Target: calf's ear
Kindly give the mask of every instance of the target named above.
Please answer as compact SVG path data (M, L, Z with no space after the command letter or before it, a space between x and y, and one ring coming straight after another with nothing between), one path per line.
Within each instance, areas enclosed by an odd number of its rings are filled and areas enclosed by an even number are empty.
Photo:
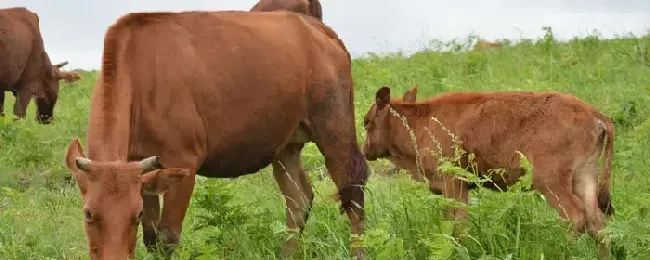
M76 180L82 196L86 194L87 190L88 181L88 177L87 172L79 168L79 162L78 158L83 158L79 160L84 160L83 155L83 149L80 144L78 138L74 138L69 144L67 149L66 160L66 164L67 168L71 170Z
M162 194L168 190L171 186L181 181L186 177L192 178L188 169L172 168L167 169L160 169L151 171L143 174L143 184L142 195L158 195Z
M376 92L376 104L378 109L382 109L382 108L390 103L390 88L385 86L381 88Z

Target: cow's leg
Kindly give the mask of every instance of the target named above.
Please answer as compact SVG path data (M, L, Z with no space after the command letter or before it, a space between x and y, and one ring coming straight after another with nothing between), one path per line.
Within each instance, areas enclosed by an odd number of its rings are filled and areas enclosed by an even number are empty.
M0 90L0 117L4 117L4 106L5 96L5 92L4 90Z
M311 127L314 141L325 158L325 163L332 179L337 186L342 209L346 212L351 222L352 245L351 243L352 253L357 259L366 259L366 251L363 245L364 221L364 189L368 174L368 166L357 144L354 123L351 117L353 113L351 109L347 112L343 109L348 103L337 103L333 100L326 100L324 104L319 104L310 109ZM336 94L331 94L333 98Z
M573 227L576 232L580 233L584 232L585 223L584 206L581 200L572 193L572 168L550 168L541 163L534 165L533 182L533 187L544 195L549 205L558 211L561 217L565 220L569 220L573 223Z
M143 233L143 240L144 244L149 252L153 252L155 250L157 243L157 239L156 230L160 216L160 204L158 195L142 195L143 201L143 211L144 213L142 221Z
M276 158L276 160L272 163L273 167L274 176L282 193L285 197L286 205L286 224L289 233L292 237L285 241L282 250L282 258L290 258L298 244L298 238L302 233L308 218L313 199L313 193L311 184L302 167L300 153L305 144L289 144Z
M163 155L161 159L172 158L162 162L162 166L171 165L175 167L189 169L191 174L176 184L172 185L163 196L163 206L157 230L157 236L163 239L164 244L162 249L166 257L170 257L180 240L182 229L182 223L186 214L195 185L195 175L196 171L199 167L199 158L194 156L178 156L174 157L170 155L169 157Z
M599 259L609 259L611 252L611 245L607 240L603 240L598 234L605 226L604 215L598 206L598 154L594 154L594 155L586 159L585 164L575 170L573 177L573 193L584 202L584 212L586 223L586 232L596 240Z
M460 202L467 206L468 204L468 186L467 182L459 180L448 174L441 173L437 179L437 181L430 182L430 188L433 192L434 187L439 186L436 188L442 188L442 195L447 198ZM455 235L464 238L467 233L468 210L465 208L460 208L453 207L445 209L445 219L455 222L453 231Z
M26 114L26 110L28 106L32 96L32 94L30 90L30 87L26 86L24 86L16 93L17 95L15 103L14 102L13 112L15 116L22 119L25 118Z

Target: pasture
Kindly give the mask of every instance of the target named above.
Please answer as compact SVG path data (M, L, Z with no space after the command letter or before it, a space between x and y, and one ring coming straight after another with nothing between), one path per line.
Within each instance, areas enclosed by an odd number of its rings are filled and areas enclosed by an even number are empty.
M480 52L441 52L433 50L419 52L409 57L399 54L384 56L369 55L352 61L355 84L356 123L359 141L363 141L363 116L374 101L376 91L382 86L391 86L396 97L417 83L419 87L418 100L442 92L460 90L556 90L572 94L593 105L614 119L616 130L614 168L612 175L612 202L616 210L614 217L608 221L606 232L613 245L614 256L618 259L650 259L650 74L650 35L604 40L594 36L566 42L555 41L549 28L544 38L524 41L495 50ZM559 215L536 192L518 191L499 193L479 188L470 194L470 221L468 237L461 240L450 236L450 225L442 219L443 208L453 204L441 197L430 193L426 184L411 181L405 172L391 172L388 160L370 162L372 171L366 195L366 221L365 244L371 259L596 259L593 240L586 235L575 239L569 236L570 226L560 221ZM9 117L0 119L0 259L88 259L84 234L80 195L64 163L65 148L71 139L78 135L84 145L91 90L99 72L83 72L81 81L72 84L62 83L52 125L40 125L34 120L35 106L32 101L28 110L28 120L14 122ZM285 206L269 166L258 173L232 180L218 180L199 177L184 226L181 243L175 254L176 259L276 259L285 236ZM349 255L348 217L339 214L338 204L332 199L336 189L325 170L323 158L311 143L303 152L304 165L313 181L316 196L297 259L343 259ZM138 235L137 259L153 259L141 243L141 231ZM448 43L457 49L472 49L464 43ZM5 107L11 108L15 99L8 93Z

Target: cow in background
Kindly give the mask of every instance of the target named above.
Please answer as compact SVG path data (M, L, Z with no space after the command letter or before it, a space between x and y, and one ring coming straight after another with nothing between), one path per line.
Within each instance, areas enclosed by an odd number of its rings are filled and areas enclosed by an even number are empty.
M474 51L485 51L494 50L502 48L502 45L498 43L486 41L484 40L480 40L474 45L473 50Z
M17 97L13 109L14 115L19 118L25 118L27 108L33 96L37 106L37 119L39 123L48 124L53 120L53 110L58 98L59 84L60 77L54 72L58 65L52 65L49 56L45 50L43 40L40 32L38 15L23 7L0 9L0 102L0 115L4 115L4 97L5 91L10 91Z
M317 0L261 0L251 8L250 11L271 11L284 10L303 14L312 16L322 22L323 17L322 12L322 8L321 3Z
M69 63L67 61L52 67L54 71L54 72L57 77L57 78L65 80L68 83L72 83L77 81L81 79L81 76L75 71L64 71L59 68L63 67Z

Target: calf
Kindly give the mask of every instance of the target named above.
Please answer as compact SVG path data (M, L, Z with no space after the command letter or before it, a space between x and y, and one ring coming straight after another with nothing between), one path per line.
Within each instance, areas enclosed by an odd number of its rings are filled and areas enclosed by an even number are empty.
M452 148L453 139L460 141L459 146L469 154L475 154L474 167L480 176L487 176L489 170L504 169L506 173L485 184L488 188L505 190L517 181L525 172L520 166L517 151L523 153L533 165L533 188L545 195L549 205L558 211L563 219L572 221L577 232L595 236L604 226L604 214L611 215L614 210L610 201L610 184L614 135L614 128L611 120L596 109L569 95L555 92L454 92L440 95L423 102L416 103L416 87L405 93L402 100L391 99L389 87L383 87L376 92L376 101L364 117L366 136L363 146L363 153L368 160L373 161L382 158L390 159L397 167L409 170L418 181L429 180L431 191L467 204L469 183L436 171L440 156L453 157L456 151ZM466 209L451 209L448 216L459 219L468 218ZM605 159L599 186L598 180L598 162L603 151ZM609 245L599 244L599 257L609 257ZM467 169L469 165L467 153L460 160L460 166ZM404 117L414 136L414 140L400 117Z

